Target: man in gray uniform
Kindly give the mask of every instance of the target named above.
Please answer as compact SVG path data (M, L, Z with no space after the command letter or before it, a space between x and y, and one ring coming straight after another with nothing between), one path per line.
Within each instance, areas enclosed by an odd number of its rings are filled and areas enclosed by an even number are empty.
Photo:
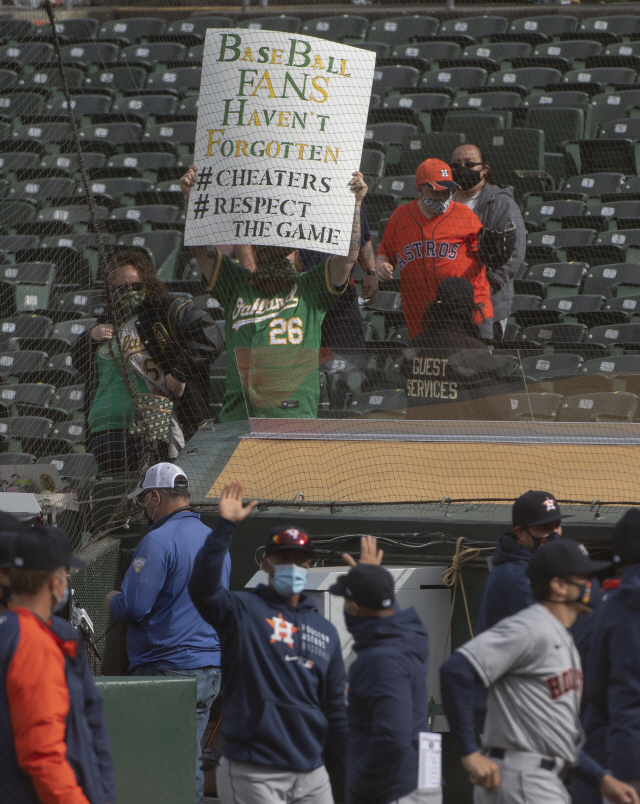
M461 751L463 764L475 786L474 804L568 804L570 799L560 777L566 767L599 789L603 797L616 804L639 804L637 793L628 785L616 779L581 749L584 739L579 718L583 676L580 658L569 629L579 615L590 611L591 575L608 566L607 562L591 561L584 547L571 540L558 540L544 545L532 556L528 569L533 594L538 603L504 619L457 650L441 668L443 703L452 733ZM488 689L488 705L482 752L478 747L473 727L473 688L476 678Z

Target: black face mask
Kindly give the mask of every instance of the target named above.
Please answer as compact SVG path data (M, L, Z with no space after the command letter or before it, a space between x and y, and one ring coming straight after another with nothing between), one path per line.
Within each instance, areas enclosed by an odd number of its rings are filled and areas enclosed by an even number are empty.
M454 165L452 168L452 179L460 186L462 190L467 190L471 189L481 182L483 178L480 172L470 169L463 165Z

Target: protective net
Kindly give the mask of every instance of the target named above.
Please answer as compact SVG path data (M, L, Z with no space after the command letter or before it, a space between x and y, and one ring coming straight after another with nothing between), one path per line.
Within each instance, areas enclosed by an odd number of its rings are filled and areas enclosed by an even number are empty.
M238 476L265 505L303 499L318 505L506 501L530 487L552 487L562 502L638 503L638 403L640 399L640 192L637 145L640 138L640 15L585 5L461 12L367 5L318 17L307 3L277 14L265 8L183 11L147 3L135 7L6 8L0 21L0 374L0 473L4 488L33 488L80 547L137 517L126 498L148 465L175 459L188 473L195 506L214 506L225 482ZM351 175L359 166L368 189L361 209ZM477 238L482 225L498 234L492 242Z

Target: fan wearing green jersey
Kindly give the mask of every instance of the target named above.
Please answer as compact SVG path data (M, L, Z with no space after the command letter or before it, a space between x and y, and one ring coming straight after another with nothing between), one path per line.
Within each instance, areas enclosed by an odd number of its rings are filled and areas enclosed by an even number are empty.
M354 215L348 255L331 257L307 272L299 274L295 262L296 252L287 248L269 247L269 258L261 259L255 272L249 272L213 247L196 247L192 249L206 282L206 290L216 298L225 310L227 384L220 418L221 422L241 420L251 416L277 418L316 418L320 393L318 362L322 322L326 313L344 291L360 249L360 208L368 188L360 172L354 172L348 184L355 195ZM186 199L197 180L197 168L193 164L179 182Z

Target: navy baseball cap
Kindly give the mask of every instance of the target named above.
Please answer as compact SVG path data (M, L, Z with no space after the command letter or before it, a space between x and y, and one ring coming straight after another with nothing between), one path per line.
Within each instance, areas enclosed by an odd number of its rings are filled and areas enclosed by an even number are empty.
M349 572L339 577L336 583L329 588L329 592L334 595L343 597L358 604L376 610L392 608L395 598L393 575L380 565L366 564L361 563L351 568Z
M640 563L640 510L631 507L622 517L615 526L612 538L613 560L614 564L623 564L623 565Z
M562 514L555 496L548 492L530 490L515 500L512 509L512 520L513 526L527 527L541 525L550 523L574 516L570 514Z
M570 539L558 539L544 544L532 555L527 570L527 575L532 582L548 581L555 577L565 577L571 575L593 575L611 566L611 562L605 561L594 561L590 559L588 552L582 544Z
M25 528L17 535L13 560L13 568L29 570L54 570L60 567L86 567L87 563L73 555L69 538L65 531L57 527L38 525L29 528Z
M292 525L287 527L276 527L271 530L265 547L264 555L267 556L274 553L292 550L298 551L305 554L311 558L315 556L312 541L308 532Z
M23 527L20 520L8 513L0 511L0 569L10 569L13 565L13 559L15 552L15 544L18 532L22 531Z

